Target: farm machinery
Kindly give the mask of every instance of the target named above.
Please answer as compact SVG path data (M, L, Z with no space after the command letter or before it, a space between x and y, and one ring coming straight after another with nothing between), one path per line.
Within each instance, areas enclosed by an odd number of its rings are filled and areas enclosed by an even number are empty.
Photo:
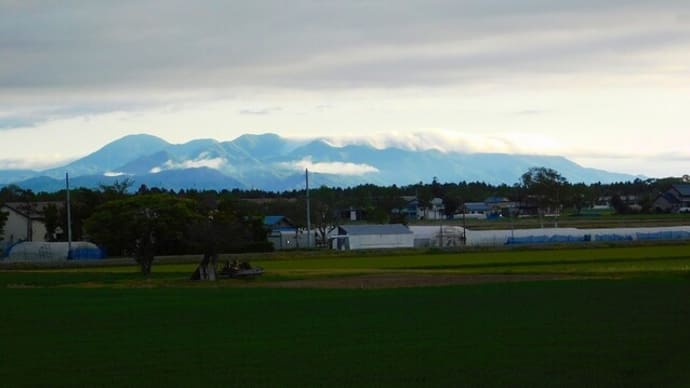
M231 262L230 260L226 261L220 270L217 270L216 265L217 256L213 255L205 255L201 262L191 277L191 280L199 280L214 281L218 278L225 279L252 279L262 275L265 270L261 267L252 267L248 261L239 261L236 259Z

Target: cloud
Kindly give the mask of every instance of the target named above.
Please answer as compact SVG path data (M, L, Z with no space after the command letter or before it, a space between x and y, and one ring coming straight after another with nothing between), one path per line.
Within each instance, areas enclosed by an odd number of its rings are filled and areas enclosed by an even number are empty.
M314 162L311 157L307 157L299 161L285 162L281 163L281 166L302 171L307 169L311 172L318 173L356 176L371 173L376 173L380 171L375 167L367 164L358 164L347 162Z
M437 150L443 152L478 153L484 153L488 152L497 153L524 154L551 154L558 155L565 148L554 139L543 135L535 135L520 133L476 134L455 131L434 129L421 132L392 132L373 134L362 136L351 136L329 137L325 139L329 144L340 147L350 144L368 145L380 149L393 147L402 149L419 151L424 150Z
M27 6L0 5L0 48L5 59L0 67L0 87L8 90L47 89L150 90L166 91L190 88L225 88L285 85L296 87L388 87L399 85L477 81L535 71L563 72L575 68L614 73L630 54L654 50L661 45L670 45L680 50L689 46L688 25L677 15L687 15L690 5L683 1L614 0L605 2L560 0L554 1L530 0L515 2L437 0L433 1L321 2L294 0L287 8L283 1L190 3L182 0L152 0L143 5L132 1L55 4L27 0Z
M104 175L106 177L117 177L126 175L125 173L121 172L105 172Z
M35 119L31 117L17 116L8 116L4 117L0 116L0 130L28 127L32 126L36 123Z
M22 170L26 169L31 170L41 170L61 165L65 165L77 159L73 157L65 157L64 155L56 154L51 155L47 154L48 155L33 156L22 158L0 158L0 169L5 170L12 170L17 169Z
M268 107L270 108L252 109L244 109L239 111L239 114L244 115L260 115L258 116L268 115L272 113L281 111L283 109L279 107Z
M155 167L150 170L150 173L154 174L169 170L199 168L205 168L203 167L219 170L228 162L225 158L206 158L207 154L201 154L198 159L191 160L179 161L168 160L163 165Z
M0 131L9 149L39 138L42 144L20 151L40 159L48 146L78 154L130 132L151 132L180 141L198 133L217 138L232 134L273 132L307 137L335 133L398 131L393 138L373 134L372 144L476 152L560 153L569 156L578 141L599 150L622 139L627 151L652 148L627 139L670 137L659 131L686 131L684 111L672 106L687 100L690 75L690 3L686 0L549 0L430 0L315 2L311 0L241 2L167 0L92 2L77 1L0 0ZM464 134L405 133L429 128L463 129ZM531 131L553 134L542 141L535 135L520 135ZM233 104L192 107L223 99ZM671 98L658 98L670 90L681 91ZM14 159L19 150L4 155ZM630 96L643 96L632 104ZM612 89L618 92L599 99ZM406 93L416 98L397 98ZM542 93L541 101L530 101Z

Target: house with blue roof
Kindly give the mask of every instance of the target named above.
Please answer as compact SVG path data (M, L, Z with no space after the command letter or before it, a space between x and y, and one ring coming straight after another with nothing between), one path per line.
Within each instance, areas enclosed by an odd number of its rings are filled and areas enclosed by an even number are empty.
M279 215L265 216L263 222L265 228L269 230L268 241L271 242L276 250L294 249L307 247L309 244L309 240L306 232L298 227L292 220L287 217Z
M286 231L295 232L298 228L295 223L286 216L276 215L272 215L270 216L265 216L263 222L264 226L271 231Z

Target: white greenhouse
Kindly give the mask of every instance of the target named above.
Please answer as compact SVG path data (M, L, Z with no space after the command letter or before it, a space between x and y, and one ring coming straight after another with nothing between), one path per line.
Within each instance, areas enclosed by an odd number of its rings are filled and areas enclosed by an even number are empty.
M414 248L414 234L407 226L399 224L391 224L389 225L343 225L335 229L329 237L329 245L332 249L343 250L376 249L389 248Z
M41 262L74 260L97 259L102 259L104 256L103 251L93 243L80 241L71 243L71 250L68 242L32 242L28 241L16 244L10 249L7 261Z

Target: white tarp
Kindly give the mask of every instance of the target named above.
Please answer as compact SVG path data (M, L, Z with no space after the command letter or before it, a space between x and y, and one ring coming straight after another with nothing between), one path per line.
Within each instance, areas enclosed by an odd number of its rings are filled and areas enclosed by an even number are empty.
M463 238L465 233L463 228L459 226L453 226L445 225L437 226L424 225L420 226L409 226L410 230L414 233L414 246L419 248L426 247L441 247L445 248L458 247L464 245Z
M12 247L7 258L8 261L57 261L68 260L68 256L69 246L67 242L22 242ZM94 253L88 258L101 258L101 251L95 244L87 242L80 241L71 243L72 253L79 252L90 252Z
M536 243L555 242L586 241L662 240L685 239L690 239L690 226L677 226L675 227L647 227L625 228L599 228L589 229L567 228L545 228L505 230L467 230L467 245L474 246L495 246L507 244L511 239L528 244L531 238Z

